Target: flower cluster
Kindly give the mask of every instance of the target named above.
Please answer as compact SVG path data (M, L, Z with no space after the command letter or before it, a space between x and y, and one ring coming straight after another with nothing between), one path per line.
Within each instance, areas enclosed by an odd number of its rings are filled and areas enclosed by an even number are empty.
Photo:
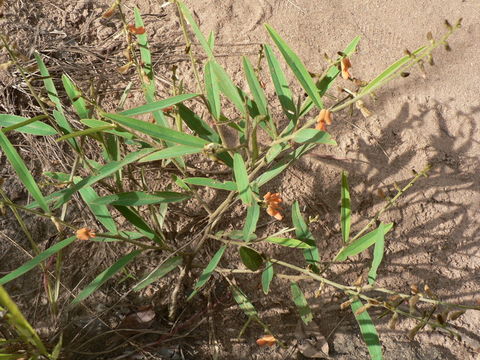
M80 240L88 240L91 238L97 237L95 231L88 228L82 228L76 231L76 237Z
M350 69L352 65L350 61L347 57L344 57L341 61L341 70L343 79L347 79L345 80L352 78L351 74L349 73L349 69Z
M268 192L268 193L264 195L264 202L266 203L267 207L267 213L271 216L278 220L282 220L283 216L279 211L282 200L279 193L274 193Z

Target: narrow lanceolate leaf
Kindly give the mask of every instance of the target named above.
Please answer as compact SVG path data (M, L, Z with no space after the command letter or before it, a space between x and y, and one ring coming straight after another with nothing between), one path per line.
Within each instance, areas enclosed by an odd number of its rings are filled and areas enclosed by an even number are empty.
M275 91L280 103L284 113L290 120L296 121L296 108L295 103L293 99L292 94L285 76L282 70L279 62L269 45L264 45L265 53L269 68L271 77L274 85Z
M153 282L159 280L173 270L183 262L183 258L180 256L176 256L169 259L164 262L158 267L139 282L134 288L135 291L141 290Z
M132 116L137 115L159 111L170 106L178 104L198 96L199 94L192 93L188 94L182 94L158 101L153 102L134 108L119 113L125 116Z
M304 256L306 260L310 265L317 266L320 261L319 251L315 243L315 239L309 230L307 225L305 222L301 213L298 201L295 201L292 207L292 222L295 228L296 237L306 243L314 245L313 247L304 250Z
M105 113L104 116L109 118L115 122L120 124L126 127L156 138L174 143L195 147L203 148L208 142L200 138L155 124L117 114L109 114Z
M267 295L270 289L271 282L273 278L274 274L274 270L273 265L271 262L267 261L265 264L265 268L263 272L262 273L262 288L265 295Z
M203 186L210 187L222 190L232 191L236 191L237 187L235 183L231 181L227 181L223 182L219 181L209 178L196 177L193 177L189 178L182 179L185 183L199 186Z
M55 140L58 142L72 138L77 137L89 135L114 129L116 125L109 124L111 125L107 125L98 127L89 128L87 129L74 132L64 135L57 139Z
M244 293L240 288L236 286L231 286L233 296L235 300L244 313L250 318L259 316L255 308Z
M256 75L253 67L250 61L245 57L243 57L243 64L244 70L246 77L251 93L261 115L268 115L268 111L267 102L264 92Z
M137 191L135 192L125 192L97 198L92 203L96 205L109 205L132 206L138 206L152 204L177 202L189 199L191 196L187 194L177 193L178 192L161 191L150 193Z
M193 154L201 152L202 150L201 148L184 145L176 145L160 150L142 158L139 162L140 163L155 161L172 158L178 157L180 156Z
M363 312L355 316L356 319L359 325L362 336L367 346L370 356L371 360L382 360L382 349L379 338L378 334L371 318L367 311L363 311ZM351 305L352 312L354 313L363 306L362 302L359 300L355 300Z
M129 222L139 230L143 235L149 239L154 241L157 243L163 243L159 237L135 210L124 206L114 206L125 218Z
M212 30L209 34L207 41L207 42L209 46L212 51L214 50L215 40L215 36L213 31Z
M297 132L294 137L294 141L298 143L313 143L333 145L337 145L336 141L332 139L330 135L326 132L314 129L308 128L307 129L303 129Z
M307 326L313 319L313 315L309 306L302 291L297 283L293 282L291 284L291 291L293 300L300 314L302 320Z
M77 238L73 236L55 244L25 263L23 265L1 278L0 279L0 285L6 284L8 282L17 278L33 269L45 260L70 244Z
M126 255L121 258L111 266L98 275L92 282L79 293L71 303L72 306L80 302L89 296L94 292L107 281L126 266L130 262L143 251L139 250L135 250Z
M242 157L239 153L235 153L234 158L234 171L235 179L240 199L246 204L249 205L252 200L252 193L248 179L248 175L245 164Z
M198 292L206 283L210 278L213 272L217 266L227 247L228 246L224 245L217 251L210 261L206 268L205 268L196 284L195 284L193 292L191 293L187 299L187 301L194 297Z
M251 248L242 246L239 250L240 256L243 263L247 268L253 271L255 271L259 269L263 263L263 257L255 250Z
M351 218L351 205L347 173L343 171L342 173L341 196L341 222L342 236L344 243L348 243L350 234Z
M393 226L393 223L385 224L381 223L378 228L358 239L349 245L348 245L335 257L334 261L343 261L347 259L347 257L353 256L358 254L377 242L382 240L387 232L389 232Z
M65 189L48 196L49 201L56 201L54 208L60 207L72 197L74 193L86 186L90 186L106 177L111 175L118 171L123 167L139 159L153 151L153 149L144 149L130 153L122 160L118 161L112 161L98 169L95 175L88 176L68 189ZM38 207L38 202L27 205L27 207L32 208Z
M140 79L142 83L146 101L148 103L156 102L155 94L156 90L154 73L152 59L147 36L147 32L142 34L136 35L138 46L140 50L140 55L142 63ZM153 111L152 114L157 124L165 127L169 126L162 111ZM139 9L134 7L135 27L145 27Z
M210 110L214 118L218 120L220 117L221 113L220 92L218 82L215 74L212 68L213 61L209 61L205 64L204 77L206 92L207 99L209 104Z
M26 118L14 115L6 114L0 114L0 128L2 128L2 132L5 133L9 131L14 130L24 133L41 136L54 135L58 133L54 128L47 124L40 121L46 117L45 115L38 116L31 119Z
M206 54L209 58L213 58L213 43L211 47L210 44L205 37L201 31L199 27L195 21L191 13L182 1L176 1L179 7L182 14L187 22L191 27L197 39L201 45Z
M260 206L255 202L250 206L248 207L247 214L244 227L243 228L243 240L248 242L251 237L251 235L255 233L260 213Z
M63 74L62 77L62 81L66 92L70 100L80 119L87 118L89 117L89 112L86 105L85 101L83 98L81 93L73 82L67 75Z
M234 84L231 79L222 67L215 61L211 61L211 69L215 76L218 86L220 90L234 105L239 111L242 116L245 117L247 116L247 110L245 106L244 102L237 88Z
M315 249L314 242L309 239L306 239L302 240L289 238L275 237L269 237L265 239L265 241L283 246L292 248L307 249L312 249L313 251L314 247Z
M117 228L115 222L112 217L108 209L105 205L96 205L92 203L99 198L98 194L94 191L92 187L88 186L80 190L79 192L86 205L88 206L98 221L105 226L106 229L114 234L117 233ZM48 172L43 174L53 179L63 182L69 181L69 174L56 172L56 173ZM73 178L73 182L76 183L81 182L82 178L77 176Z
M374 284L376 280L377 276L377 271L382 261L384 253L384 244L385 242L384 237L380 237L377 241L374 246L373 257L372 264L368 273L368 280L369 284Z
M0 133L0 147L3 151L7 158L22 182L32 196L34 198L45 213L49 213L50 211L49 207L45 199L33 177L20 156L8 139L1 131Z
M318 108L323 108L323 104L317 88L312 78L307 70L305 66L300 59L290 48L286 43L273 28L268 25L265 25L266 28L276 45L282 54L287 64L292 70L295 76L298 80L307 94Z
M362 96L371 92L379 86L388 78L393 75L409 62L413 60L411 56L405 56L395 62L385 70L379 75L371 81L370 81L368 85L363 88L357 96ZM413 52L412 55L416 55L425 49L424 45Z

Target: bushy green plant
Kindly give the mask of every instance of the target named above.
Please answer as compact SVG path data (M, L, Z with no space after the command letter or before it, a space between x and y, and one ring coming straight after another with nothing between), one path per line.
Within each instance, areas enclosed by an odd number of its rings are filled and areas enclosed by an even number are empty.
M384 308L384 315L392 316L392 327L399 315L415 319L418 325L409 333L411 337L427 325L458 336L447 320L458 315L455 311L479 307L455 305L436 299L427 288L407 295L375 286L377 270L382 260L385 237L394 225L380 222L381 214L395 204L398 198L429 170L428 166L397 192L365 227L351 235L351 209L347 173L341 173L341 248L333 259L322 259L316 246L317 242L301 213L298 200L291 206L292 219L283 220L290 226L276 233L258 236L257 225L261 211L282 220L281 195L264 191L265 185L319 145L335 146L336 142L326 130L333 114L360 101L388 82L408 74L413 67L422 67L438 46L448 46L447 39L461 24L449 25L447 33L437 41L429 34L429 43L402 57L369 82L354 81L356 89L326 109L324 98L339 76L352 80L348 71L350 60L361 38L356 37L335 59L328 59L328 67L323 74L312 76L300 59L272 27L266 25L267 32L302 89L302 94L294 95L272 46L263 45L259 65L265 60L286 125L272 114L277 104L269 104L259 75L263 68L254 66L247 57L241 58L248 89L239 88L215 58L214 34L204 37L189 11L181 1L175 0L196 82L194 93L185 93L182 84L174 84L172 97L157 101L155 76L146 32L139 11L135 9L135 24L129 24L118 0L105 16L118 12L124 24L128 62L120 71L136 68L145 97L145 105L114 113L105 111L75 85L74 81L66 75L62 76L63 87L83 127L77 129L72 123L41 55L35 54L38 71L28 71L22 64L6 36L0 40L44 113L30 119L6 114L0 115L0 147L34 201L27 205L14 204L2 190L0 205L10 209L31 239L20 213L26 212L51 219L63 239L42 252L32 240L35 256L20 267L0 279L1 286L41 265L48 279L46 287L53 314L57 314L62 265L61 251L77 239L124 242L136 247L103 271L71 300L71 305L78 304L142 254L153 249L165 255L155 270L138 281L133 290L139 290L180 268L176 289L172 294L170 316L175 317L180 285L191 271L193 263L201 263L204 268L186 302L202 290L215 271L225 277L235 300L248 317L247 325L254 321L271 333L268 325L263 322L245 292L232 280L234 275L219 266L227 248L238 248L239 259L254 277L260 269L263 291L267 296L273 278L285 268L344 292L348 300L341 306L352 308L373 360L382 358L381 345L368 309L372 307ZM12 131L55 137L56 141L65 141L76 158L69 172L44 173L51 181L66 187L46 196L7 136ZM331 264L341 262L370 248L375 247L367 283L341 284L326 277L325 273ZM172 242L163 225L170 217L169 207L173 202L178 206L195 206L203 210L199 231L191 232L186 226ZM301 266L263 254L256 248L260 241L304 252L305 264ZM64 216L73 196L78 193L98 222L79 227ZM143 170L153 162L161 163L160 170L167 174L166 165L173 165L177 170L159 192L152 189ZM243 203L245 211L243 226L232 231L221 227L221 220L237 202ZM304 322L309 323L314 318L298 281L291 281L292 297ZM206 171L201 177L188 166L192 155L203 158L226 175L217 178ZM102 162L96 162L84 149L86 141L97 143L102 149ZM214 208L203 200L199 189L210 188L222 202ZM220 245L211 259L204 262L200 256L207 242ZM207 59L200 65L189 32L194 34ZM237 146L228 146L224 126L234 132ZM53 255L57 256L57 266L53 272L45 268L45 261ZM31 82L39 79L44 82L45 92L37 92ZM417 301L427 304L430 310L421 312L416 306ZM144 114L151 114L152 122L136 118ZM130 88L126 88L119 105L121 109ZM112 217L114 212L122 217L121 224ZM226 110L237 115L226 116ZM304 92L309 96L302 102ZM265 139L259 141L260 132Z

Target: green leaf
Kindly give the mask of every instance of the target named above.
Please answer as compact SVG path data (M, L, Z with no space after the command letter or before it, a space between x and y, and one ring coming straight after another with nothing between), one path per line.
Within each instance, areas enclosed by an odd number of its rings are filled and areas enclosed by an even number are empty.
M189 10L182 1L177 1L179 8L188 24L192 27L193 32L204 50L208 58L213 58L213 46L214 45L210 46L208 41L204 36Z
M216 78L215 74L212 68L212 61L208 61L205 65L204 74L204 79L206 91L206 96L209 103L211 113L216 120L220 120L221 111L220 92L218 82Z
M249 206L247 210L247 214L245 224L243 228L243 240L247 242L248 242L251 237L251 235L255 233L260 213L260 206L255 202L250 206Z
M163 109L176 104L181 103L185 101L193 98L199 96L199 94L193 93L187 94L182 94L158 101L147 103L149 104L143 105L138 107L123 111L119 114L126 116L131 116L143 114L157 111L161 111Z
M313 245L313 247L304 250L304 256L308 264L315 266L320 262L320 258L318 249L315 243L315 239L310 231L301 214L299 204L296 200L292 206L292 222L295 228L296 237L301 240L309 244Z
M300 59L290 48L286 43L273 28L268 25L265 25L266 28L288 65L292 70L295 76L299 81L305 91L312 100L317 107L321 109L323 108L323 104L317 88L314 82L309 73Z
M0 133L0 147L3 151L7 158L22 182L32 196L34 198L45 213L51 213L48 205L37 184L20 156L8 139L1 131Z
M155 241L157 243L162 244L163 242L143 219L138 214L135 210L128 208L124 206L114 206L121 214L145 236L150 239Z
M263 263L263 257L255 250L251 248L242 246L239 250L240 256L243 263L247 268L253 271L255 271L259 269Z
M337 145L336 141L332 139L330 135L326 132L314 129L309 128L303 129L298 131L295 135L293 140L298 143L313 143L333 145Z
M40 73L43 78L44 85L47 91L48 96L51 101L56 105L56 110L53 111L53 116L63 134L71 133L72 129L63 112L63 108L53 81L41 57L38 52L34 52L34 56L38 65ZM75 139L70 139L69 142L74 149L79 150L79 146Z
M313 319L313 315L302 291L297 283L293 282L291 284L291 291L293 300L300 314L302 320L307 326Z
M246 77L251 93L261 115L267 116L268 112L267 101L263 90L258 80L253 67L247 57L243 57L243 64L244 70Z
M297 118L296 113L296 108L295 103L293 100L292 94L285 76L282 70L279 62L269 45L264 45L265 53L274 87L278 98L284 113L289 119L295 121L294 124L295 124Z
M384 237L380 237L377 241L374 246L373 257L372 264L368 273L368 280L369 284L374 284L376 280L377 276L377 271L382 261L384 253Z
M0 285L4 285L8 282L17 278L33 269L45 260L70 244L77 238L73 236L55 244L36 256L8 274L0 278Z
M378 228L360 238L356 240L352 243L348 245L335 257L334 261L343 261L347 259L347 257L353 256L363 251L378 241L381 241L384 237L386 233L390 231L393 226L393 223L385 224L381 223Z
M199 186L203 186L210 187L222 190L232 191L236 191L237 187L235 183L231 181L227 181L223 182L219 181L209 178L196 177L193 177L189 178L182 179L185 183Z
M260 188L269 181L277 176L281 173L292 163L298 159L313 148L316 145L310 144L306 144L299 147L290 153L286 156L280 161L274 165L268 170L266 171L256 179L256 182Z
M91 187L87 186L80 190L79 192L86 205L88 206L98 221L104 225L107 230L113 233L117 233L116 225L108 209L105 205L96 205L92 203L99 198L98 194ZM55 180L63 182L68 182L70 177L69 174L57 172L47 172L43 174ZM76 176L73 178L73 182L76 183L80 182L83 178Z
M132 206L138 206L152 204L162 203L179 202L190 198L191 195L174 192L164 191L160 191L149 193L138 191L130 192L119 193L107 196L101 197L91 202L96 205L109 205Z
M207 41L207 42L209 46L212 51L214 50L215 40L215 36L213 31L212 30L209 34Z
M152 124L144 121L116 114L110 114L106 113L103 115L114 121L128 128L142 132L142 133L156 138L174 143L195 147L203 148L208 142L200 138L168 128L156 124Z
M240 95L239 91L223 68L216 62L212 60L210 65L213 74L215 74L215 79L221 92L233 103L243 117L247 117L247 110L241 95Z
M211 276L213 272L217 266L227 247L226 245L223 245L215 254L212 258L207 266L202 273L199 279L195 285L193 292L191 293L187 299L187 301L188 301L196 295L200 289L204 286Z
M144 288L153 282L163 277L173 270L183 262L182 256L177 256L170 258L164 262L153 271L141 280L133 289L136 291L140 290Z
M133 134L124 130L120 127L116 125L116 129L108 130L104 130L104 132L128 139L132 140L136 137ZM111 123L95 119L82 119L81 122L87 126L91 128L112 125Z
M236 183L239 194L240 199L247 205L251 204L252 200L252 193L248 179L248 175L244 161L242 157L239 153L235 153L234 158L233 166Z
M308 239L302 240L289 238L275 237L269 237L265 239L265 241L283 246L292 248L307 249L311 249L315 247L313 242L312 241Z
M62 75L62 80L65 90L77 113L80 119L87 118L89 117L89 112L86 106L85 100L83 99L82 94L78 89L71 79L65 74Z
M64 135L57 139L55 140L58 142L69 139L75 137L83 136L93 134L100 132L105 132L103 131L114 129L116 125L109 124L111 125L107 125L98 127L89 128L87 129L74 132Z
M24 133L35 135L43 136L54 135L58 132L51 126L40 121L46 117L45 115L38 116L31 119L26 118L14 115L6 114L0 114L0 127L4 127L1 132L5 133L10 130L14 130Z
M202 151L203 149L196 147L189 146L185 145L175 145L170 147L157 151L141 159L139 162L140 163L155 161L159 161L157 160L172 158L184 155L188 155L198 153Z
M342 235L344 243L348 243L349 241L351 221L351 204L347 174L344 170L342 173L341 198L341 223Z
M80 292L74 299L69 306L72 306L79 303L89 296L122 269L137 256L141 254L142 250L135 250L126 255L122 257L116 262L111 266L98 275L95 279Z
M270 289L271 282L273 278L274 274L274 270L273 265L271 262L267 261L265 264L265 268L263 272L262 273L262 288L265 295L267 295Z
M408 56L405 56L395 62L385 70L379 75L371 81L370 81L368 85L363 88L357 96L362 96L371 92L383 83L383 81L394 74L402 68L406 64L411 61L412 61L412 57ZM414 56L416 55L425 49L424 45L413 52L412 55Z
M142 62L142 71L145 77L141 76L140 77L145 95L146 103L152 103L156 101L155 93L156 93L155 79L152 60L152 56L149 47L147 32L136 36ZM152 114L157 124L166 127L170 127L162 111L153 111ZM134 7L135 27L144 27L144 25L139 9ZM145 78L148 79L146 82Z
M250 318L254 317L258 317L258 314L255 308L244 293L239 287L235 286L231 286L233 296L235 300L244 313Z
M359 325L362 336L367 346L370 356L370 360L382 360L382 349L379 338L378 334L371 318L367 311L365 311L360 314L355 316L356 319ZM362 302L360 300L356 300L351 304L351 308L354 314L357 310L363 306Z

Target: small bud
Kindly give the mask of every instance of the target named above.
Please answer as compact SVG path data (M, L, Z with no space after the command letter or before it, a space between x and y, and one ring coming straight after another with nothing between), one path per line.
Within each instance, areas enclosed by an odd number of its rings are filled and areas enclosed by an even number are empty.
M424 290L427 295L431 298L435 298L435 296L431 290L428 284L425 284L424 286Z
M447 29L451 31L452 29L452 27L448 20L444 20L446 21L444 22L446 27L447 27Z
M409 310L410 314L414 314L416 309L416 305L420 297L418 294L413 296L409 299Z
M355 311L354 315L357 316L368 310L369 308L373 306L372 304L368 303L364 305L359 308Z
M114 13L116 9L118 4L116 0L112 5L107 11L103 13L102 17L105 18L110 18Z
M431 33L430 31L426 34L427 40L432 41L433 39L432 31Z
M343 310L350 306L352 303L358 299L358 296L357 298L356 296L344 302L340 305L340 309Z
M413 294L417 294L419 292L418 285L414 284L413 283L410 287L411 291Z
M412 55L412 54L408 49L404 49L404 54L411 57Z
M401 77L404 77L405 78L409 76L411 74L408 72L402 72L400 73Z
M391 318L388 323L388 327L392 330L394 330L398 321L398 313L394 313L392 317Z
M457 28L461 28L461 25L463 18L459 18L456 23L455 27Z
M445 50L449 52L452 51L452 50L449 44L447 43L449 42L445 42L444 47L445 45Z
M430 66L434 66L435 64L434 60L432 55L430 54L428 57L428 62Z

